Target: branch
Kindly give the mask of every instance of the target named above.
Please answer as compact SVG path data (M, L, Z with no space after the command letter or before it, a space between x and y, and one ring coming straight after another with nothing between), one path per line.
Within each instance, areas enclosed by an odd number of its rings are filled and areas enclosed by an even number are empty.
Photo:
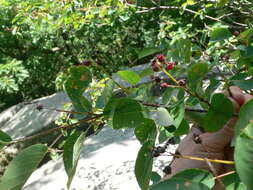
M162 107L170 109L168 108L171 108L162 104L158 104L146 103L142 101L140 101L138 102L145 106L153 107L157 108ZM199 109L195 109L187 107L186 106L185 111L192 112L206 113L209 111L207 110ZM239 116L236 112L235 114L234 112L233 117L237 117Z
M232 25L218 18L213 17L208 15L201 15L204 17L211 20L225 24L226 24L233 28L239 29L243 29L248 26L246 24L238 23L233 23L236 25ZM144 10L138 11L135 13L144 13L149 12L154 10L165 9L174 9L179 10L182 8L175 6L160 6L148 8L144 7L140 7L138 6L136 7ZM187 8L183 8L184 11L188 12L193 14L200 15L200 13L193 10ZM237 25L239 26L234 26Z
M93 117L84 119L79 121L79 122L65 126L66 125L54 128L44 131L41 132L31 136L25 137L18 139L12 141L5 145L8 146L19 143L31 140L39 137L44 136L58 130L71 128L81 123L82 122L87 122L98 118L102 116L102 114L99 115L97 115Z

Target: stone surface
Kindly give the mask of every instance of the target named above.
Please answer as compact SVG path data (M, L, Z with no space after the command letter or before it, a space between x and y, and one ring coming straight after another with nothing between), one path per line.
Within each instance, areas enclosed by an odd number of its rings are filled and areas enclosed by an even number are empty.
M87 139L83 148L77 169L77 171L71 186L71 190L139 190L139 188L134 175L134 166L138 151L141 146L135 137L132 129L122 130L113 130L109 127L105 127L100 133ZM60 190L66 190L67 176L64 169L62 159L55 161L50 161L39 169L34 172L25 185L24 190L33 190L37 189L42 190L47 190L51 189ZM165 165L169 163L170 157L166 156L162 156L154 161L155 170L162 174L161 172ZM175 151L175 146L169 149L168 151Z
M65 103L70 102L66 94L61 92L45 97L31 101L29 104L23 103L13 106L0 114L0 129L10 135L14 139L23 137L34 133L41 130L46 127L54 123L55 119L59 116L59 112L48 110L43 110L39 111L35 108L37 104L42 104L46 108L56 108L60 109Z

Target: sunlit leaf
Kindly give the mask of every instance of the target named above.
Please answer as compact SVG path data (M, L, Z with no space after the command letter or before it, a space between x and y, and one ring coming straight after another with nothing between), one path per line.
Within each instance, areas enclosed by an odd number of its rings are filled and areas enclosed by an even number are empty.
M32 174L46 154L48 150L47 146L41 144L37 144L29 147L20 152L10 163L6 169L6 170L3 176L1 177L0 182L0 189L3 190L21 190L23 186L30 176Z

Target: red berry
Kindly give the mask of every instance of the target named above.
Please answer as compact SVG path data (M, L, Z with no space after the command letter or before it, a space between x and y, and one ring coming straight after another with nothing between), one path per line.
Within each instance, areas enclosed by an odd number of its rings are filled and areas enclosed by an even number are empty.
M233 34L233 35L238 36L240 35L240 32L239 31L235 31Z
M156 57L159 62L164 63L165 59L165 56L162 54L158 55L156 56L158 57Z
M82 61L80 65L89 66L90 66L92 62L89 60L85 60L83 61Z
M175 64L174 62L169 62L168 64L167 62L166 70L168 71L173 69Z
M44 108L43 104L38 104L36 107L37 110L40 111Z
M162 84L161 82L160 87L165 88L166 88L170 86L165 82L163 83Z

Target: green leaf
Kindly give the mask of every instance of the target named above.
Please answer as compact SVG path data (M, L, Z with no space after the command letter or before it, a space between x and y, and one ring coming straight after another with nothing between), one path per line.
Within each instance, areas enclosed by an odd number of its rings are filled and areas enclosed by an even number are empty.
M203 127L206 131L211 132L217 131L223 127L232 116L234 110L232 102L223 94L221 93L216 93L218 94L214 94L211 101L211 105L204 119L204 123Z
M175 136L180 136L186 134L188 134L190 127L189 126L189 122L188 124L187 120L183 119L179 126L174 133Z
M199 82L202 82L203 77L207 74L208 70L208 65L205 63L196 63L194 64L189 68L188 73L189 84L190 88L194 91L196 91L197 87Z
M8 134L7 134L0 130L0 151L6 144L7 143L13 140L12 139Z
M133 128L138 126L142 123L144 119L142 111L143 111L141 106L136 100L125 98L121 98L117 103L115 107L112 119L113 127L114 129L129 128Z
M149 119L145 119L140 125L136 127L134 133L135 131L135 135L137 138L141 143L142 144L146 141L151 139L154 140L155 140L156 128L156 126L153 120Z
M168 112L166 108L160 107L158 109L157 107L157 112L156 121L158 125L165 126L169 126L174 124L173 118L172 117L169 112Z
M70 188L71 183L76 171L76 169L79 159L81 151L86 134L86 132L79 133L81 132L77 131L71 135L66 141L64 145L64 149L63 158L65 170L68 176L68 178L67 187Z
M210 37L210 41L219 41L227 39L232 36L232 35L228 29L226 28L215 28L212 32L211 30Z
M214 176L212 174L205 170L197 169L188 169L174 175L171 179L179 179L190 180L191 182L202 183L204 185L205 185L211 189L215 184L215 180L213 178Z
M143 70L139 73L139 75L141 78L152 75L154 72L153 71L150 67L148 68L147 68Z
M163 104L169 104L174 92L175 92L175 89L173 88L166 88L165 92L163 94L162 100Z
M74 66L76 67L71 67L69 70L69 76L65 83L64 84L64 88L72 102L75 109L79 112L90 112L92 107L91 104L83 95L84 92L90 83L92 79L91 73L90 72L86 67L82 66Z
M149 188L149 184L151 177L152 173L153 159L151 155L151 151L154 145L154 141L148 141L144 143L138 153L138 155L135 164L135 174L136 178L141 190L148 190Z
M181 123L184 118L185 109L184 104L184 102L181 103L175 107L172 111L174 121L173 124L177 129L179 127Z
M228 3L229 3L230 0L219 0L217 5L218 7L222 7L226 5Z
M205 95L210 98L213 93L218 87L220 85L220 81L214 78L210 78L210 83L208 87L207 87L205 91Z
M229 175L222 178L222 181L226 187L226 190L247 190L247 189L246 185L242 183L239 177L236 173Z
M203 183L195 182L185 179L180 179L172 178L174 179L167 180L159 183L151 187L150 190L184 190L211 190L207 186L202 184Z
M239 136L241 133L246 127L252 119L253 117L253 99L249 101L240 108L239 117L237 122L236 123L235 128L235 132L236 136Z
M168 140L169 138L173 137L173 134L168 131L165 127L161 127L159 130L159 134L158 139L159 144L161 144ZM171 127L168 128L170 129L175 128L173 127L175 126L171 126Z
M154 184L156 184L161 180L161 176L157 173L156 172L152 172L151 175L151 180L154 186Z
M139 75L136 73L132 71L128 71L127 70L123 71L118 71L117 73L122 79L126 81L132 85L136 85L139 81L140 82L141 79Z
M179 39L175 41L170 48L170 49L167 54L168 57L171 58L172 58L172 60L177 62L188 63L190 62L191 52L191 41L188 39Z
M189 120L194 123L200 126L204 126L204 118L206 117L206 113L195 112L193 111L187 111L186 109L185 113L185 117L188 121Z
M235 150L234 154L236 166L236 171L237 171L240 178L244 184L246 184L249 189L253 189L253 183L252 179L253 173L253 167L252 163L253 157L253 148L252 150L253 144L253 123L250 123L242 130L240 135L236 137Z
M111 80L110 80L106 82L106 85L101 96L99 96L96 103L96 107L99 108L104 108L105 106L109 101L113 94L113 92L114 86L115 86L113 81Z
M247 45L248 45L253 42L253 37L252 39L253 35L253 29L251 29L253 28L249 29L239 34L241 35L238 36L238 40L243 43Z
M138 58L140 59L160 52L164 49L156 47L149 47L151 48L136 49L136 53L138 54Z
M253 89L253 78L246 80L232 80L231 82L235 85L239 87L243 90L249 90Z
M10 163L6 169L6 170L0 181L0 189L3 190L21 190L23 186L32 173L37 167L46 154L48 149L45 145L41 144L37 144L29 147L20 152Z

